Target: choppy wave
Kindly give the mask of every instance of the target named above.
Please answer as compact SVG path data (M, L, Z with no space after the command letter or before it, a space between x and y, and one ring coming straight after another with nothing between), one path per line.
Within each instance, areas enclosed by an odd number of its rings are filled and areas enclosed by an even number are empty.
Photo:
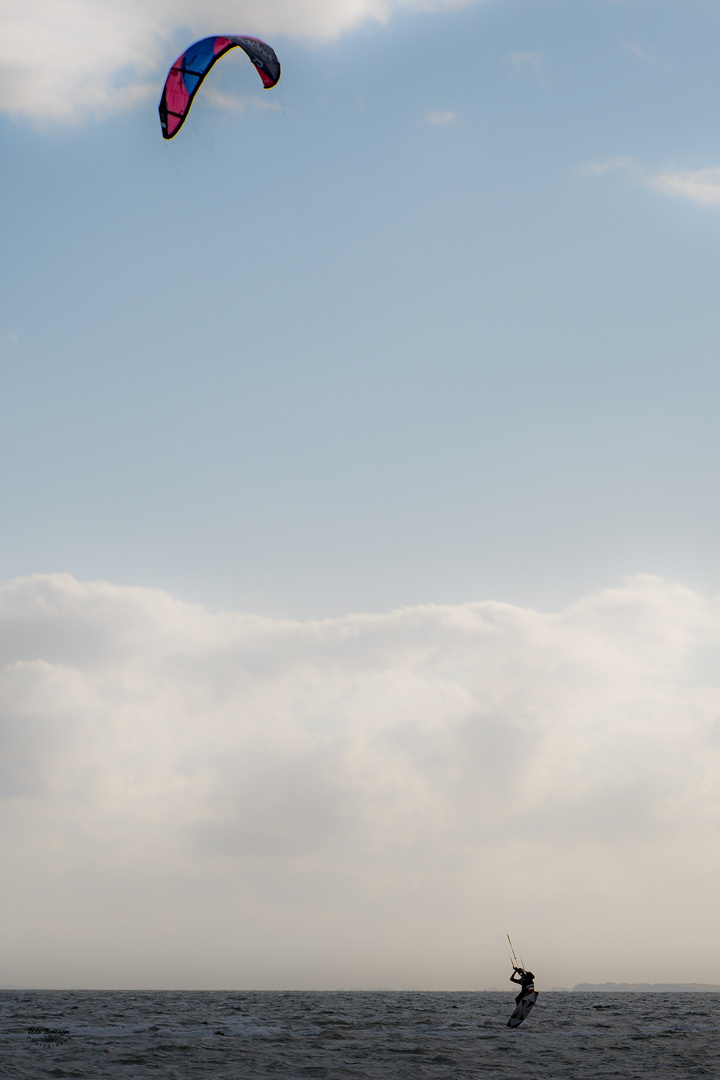
M591 994L543 993L527 1024L514 1031L505 1026L513 1005L512 993L294 992L109 992L0 990L0 1076L43 1080L50 1077L111 1078L117 1080L262 1080L266 1078L391 1078L395 1080L500 1080L532 1077L541 1080L628 1080L647 1077L653 1080L687 1080L720 1076L720 994Z

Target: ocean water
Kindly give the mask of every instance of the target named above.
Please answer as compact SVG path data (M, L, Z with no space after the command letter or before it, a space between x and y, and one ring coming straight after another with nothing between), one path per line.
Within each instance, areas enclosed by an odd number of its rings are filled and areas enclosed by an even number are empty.
M117 992L0 990L0 1076L36 1080L62 1077L125 1080L226 1080L274 1078L383 1078L415 1080L442 1078L494 1080L567 1080L720 1078L720 994L543 993L527 1022L515 1031L505 1025L514 1003L512 993L328 992Z

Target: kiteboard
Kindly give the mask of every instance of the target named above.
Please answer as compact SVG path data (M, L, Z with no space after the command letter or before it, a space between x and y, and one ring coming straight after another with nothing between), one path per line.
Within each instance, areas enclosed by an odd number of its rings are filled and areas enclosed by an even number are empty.
M528 990L522 997L508 1021L507 1026L514 1028L518 1027L528 1016L539 996L538 992L534 990Z

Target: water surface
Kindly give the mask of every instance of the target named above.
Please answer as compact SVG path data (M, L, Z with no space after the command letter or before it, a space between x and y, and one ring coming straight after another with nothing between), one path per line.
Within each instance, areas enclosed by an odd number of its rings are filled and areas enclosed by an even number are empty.
M493 1080L607 1080L720 1078L720 994L542 993L531 1017L517 1031L505 1027L514 1003L512 993L296 992L124 992L0 990L0 1076L40 1080L63 1077L123 1080L228 1080L276 1078L431 1080L438 1078Z

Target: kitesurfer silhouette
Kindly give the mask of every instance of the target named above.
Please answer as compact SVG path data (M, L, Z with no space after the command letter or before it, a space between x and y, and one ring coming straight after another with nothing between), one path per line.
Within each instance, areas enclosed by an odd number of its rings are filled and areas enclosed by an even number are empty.
M515 1001L518 1005L525 994L534 990L534 973L517 966L513 968L513 973L510 977L510 980L521 985L520 993L516 996Z

